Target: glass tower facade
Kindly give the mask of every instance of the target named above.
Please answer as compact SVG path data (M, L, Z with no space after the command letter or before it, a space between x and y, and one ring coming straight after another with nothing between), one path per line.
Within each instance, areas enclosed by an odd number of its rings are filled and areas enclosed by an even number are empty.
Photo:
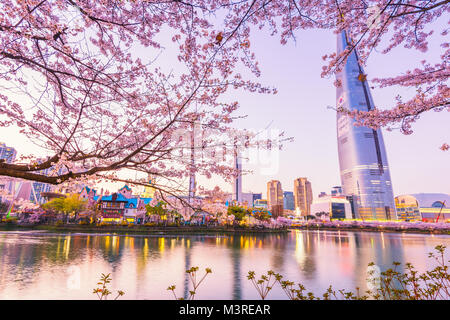
M368 219L396 219L396 214L390 174L381 130L375 130L362 126L354 126L355 120L343 113L337 112L337 136L340 171L343 193L348 196L353 196L355 214L357 218ZM364 71L359 61L357 51L353 50L347 60L346 64L336 76L337 80L341 83L336 92L337 108L344 108L351 111L355 110L368 111L373 109L374 105ZM351 41L348 37L347 32L343 31L338 37L337 48L338 54L342 53L347 47Z
M284 208L290 210L295 210L294 199L294 193L289 191L285 191L284 193L283 191L284 197Z

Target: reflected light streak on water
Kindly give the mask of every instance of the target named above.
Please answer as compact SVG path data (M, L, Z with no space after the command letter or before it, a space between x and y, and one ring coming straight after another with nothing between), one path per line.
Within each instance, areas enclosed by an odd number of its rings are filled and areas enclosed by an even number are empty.
M178 236L174 235L154 236L113 235L103 234L60 234L20 232L0 232L0 299L96 299L92 292L102 273L112 273L111 289L125 291L124 299L172 299L171 293L166 290L168 286L174 284L179 297L187 297L190 288L186 270L192 266L200 266L199 277L203 275L205 267L210 267L214 273L208 276L198 291L195 299L258 299L257 293L246 277L249 270L255 270L258 276L269 270L281 273L286 279L304 284L308 290L320 295L331 285L336 289L352 290L356 287L366 288L367 266L370 261L376 263L382 271L392 266L393 260L402 263L410 262L420 271L424 271L432 265L427 256L437 244L450 245L450 235L440 235L330 231L304 231L296 230L287 234L235 235L231 236L217 235ZM70 276L67 270L79 271L80 287L69 288L67 284ZM285 299L284 293L276 286L269 295L268 299Z

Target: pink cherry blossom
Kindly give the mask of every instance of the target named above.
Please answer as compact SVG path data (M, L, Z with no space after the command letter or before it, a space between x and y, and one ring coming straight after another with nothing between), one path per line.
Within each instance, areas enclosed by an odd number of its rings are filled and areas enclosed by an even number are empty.
M278 36L282 45L294 40L296 31L317 28L327 29L338 33L346 29L354 43L341 54L324 53L323 77L331 76L342 68L350 52L357 49L363 65L375 49L387 56L393 49L401 46L427 53L433 33L445 36L448 28L444 23L441 30L428 30L439 18L450 12L449 1L391 0L256 0L240 1L218 0L168 1L2 0L0 7L0 127L17 126L22 134L48 154L47 159L38 163L33 155L23 157L15 163L0 162L0 175L55 184L79 182L94 184L100 181L121 181L140 186L152 186L169 198L187 193L185 180L193 173L210 177L217 175L228 180L237 174L231 163L224 161L237 150L254 147L268 148L282 147L285 137L267 141L244 130L232 129L240 103L230 99L230 89L266 94L275 94L277 89L258 82L261 70L249 39L252 31L257 28L268 30L270 35ZM442 53L438 62L423 61L420 65L388 78L372 78L372 83L380 87L401 86L414 88L415 96L407 98L400 97L389 106L380 106L372 111L348 113L361 125L373 127L389 126L399 123L404 134L413 133L412 125L423 112L450 110L448 81L450 48L447 41L438 48ZM157 184L149 183L148 175L160 178ZM41 170L53 168L52 175L44 175ZM170 60L169 68L161 60L161 56ZM448 144L442 142L441 150L448 150ZM379 8L375 18L370 8ZM191 161L193 152L197 153L195 162Z

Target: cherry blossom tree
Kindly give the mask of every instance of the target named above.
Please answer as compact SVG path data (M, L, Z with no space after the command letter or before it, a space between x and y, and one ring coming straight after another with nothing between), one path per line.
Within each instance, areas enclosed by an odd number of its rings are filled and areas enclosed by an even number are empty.
M366 63L372 52L376 50L384 54L388 54L397 47L412 49L425 53L429 50L429 38L436 33L443 37L448 35L448 21L438 24L433 24L443 15L450 13L450 1L431 1L411 0L407 1L378 0L374 1L335 1L340 18L336 26L336 31L348 30L351 36L352 42L351 46L340 55L333 54L324 56L324 59L329 61L329 65L324 68L322 76L339 71L351 51L357 50L363 64ZM450 55L450 43L444 40L440 45L442 53L438 62L432 63L426 59L422 60L420 65L412 66L410 70L405 70L402 74L384 78L372 78L372 83L376 86L383 88L394 86L414 88L416 92L413 96L405 99L398 95L393 107L385 106L365 112L340 110L348 113L357 120L357 125L367 126L376 129L382 126L387 126L390 131L394 125L399 124L402 133L409 134L413 132L412 123L419 119L421 114L428 111L450 111L450 90L448 86L448 81L450 73L449 59ZM440 148L445 151L449 149L448 143L444 143ZM365 79L368 75L362 75Z
M29 200L25 199L17 199L14 204L17 211L32 211L39 208L39 204L36 204Z
M0 126L20 126L21 133L51 155L44 161L37 161L33 156L23 157L16 163L0 162L0 175L56 184L79 179L107 179L120 181L117 172L125 169L164 178L165 182L153 188L180 191L182 179L194 170L200 174L229 176L233 172L231 166L218 160L217 147L224 154L236 147L229 138L230 133L249 138L249 133L229 129L239 104L235 101L224 101L219 98L230 88L248 90L252 92L270 93L275 91L245 77L234 70L241 63L257 76L259 72L254 57L239 37L240 24L225 34L213 23L212 14L223 5L201 1L185 2L177 1L131 1L33 0L17 1L7 0L0 3L0 116ZM189 158L190 145L182 142L191 132L194 123L207 133L198 149L204 150L201 164L193 168ZM157 63L165 53L168 47L177 53L172 58L174 68L164 68ZM149 185L147 178L127 179L142 185ZM50 167L54 174L47 175L39 172ZM245 139L238 146L244 146Z
M375 50L387 55L395 48L402 47L426 53L429 49L429 39L434 33L444 37L449 34L448 21L437 23L438 19L450 12L450 0L309 0L305 1L285 0L268 0L237 2L231 5L233 14L228 14L225 24L231 28L239 24L241 31L239 35L243 38L248 38L252 25L261 28L268 26L274 34L279 33L282 45L295 38L295 30L317 28L333 30L336 34L346 30L352 43L342 54L330 53L322 57L328 63L323 68L322 77L332 76L344 66L348 56L353 50L358 50L360 62L364 65ZM363 75L364 79L371 80L372 85L384 88L391 86L413 88L417 92L411 97L399 97L389 106L379 106L368 112L350 112L346 110L337 110L349 114L357 120L357 124L376 128L386 126L390 129L398 124L404 134L412 134L412 125L424 112L450 110L448 81L450 73L449 61L450 53L450 43L444 39L437 50L441 49L440 61L434 62L428 61L426 55L420 65L412 65L410 70L384 78L367 78L369 75ZM441 146L441 150L449 150L449 145L445 143Z
M230 196L230 194L226 192L223 191L219 186L215 186L212 190L208 190L200 186L199 189L201 197L202 195L203 197L205 202L214 203L225 203Z
M238 147L261 145L268 148L282 146L266 141L254 141L258 137L241 130L231 130L231 125L237 118L238 102L225 100L224 93L236 90L275 94L275 90L256 81L261 72L250 42L251 29L269 29L272 35L279 34L282 45L294 39L296 30L319 28L340 32L346 29L353 43L342 55L334 53L323 56L327 62L321 76L331 76L342 68L350 52L357 49L362 63L366 63L374 49L386 54L400 46L424 52L428 51L428 39L435 31L445 37L449 28L444 24L441 30L429 30L438 19L450 10L449 0L308 0L304 1L286 0L197 0L189 1L129 0L90 1L82 0L5 0L0 3L0 125L21 127L21 133L49 154L45 161L39 161L30 155L13 164L0 161L0 175L56 184L78 179L106 179L131 182L148 187L148 178L123 178L117 173L126 170L163 178L164 182L153 187L161 192L169 190L171 195L186 191L184 181L192 172L208 176L215 174L226 178L235 174L231 166L217 159ZM415 96L404 101L400 98L391 106L382 106L365 113L351 113L361 125L376 127L400 123L404 133L412 133L411 125L423 112L449 110L448 66L449 42L443 42L441 60L435 64L426 60L402 74L382 79L369 79L378 87L399 86L415 88ZM202 160L194 165L191 159L192 145L186 142L196 126L208 133L195 148L202 152ZM39 173L48 168L54 168L52 176ZM448 143L440 148L448 150ZM232 133L237 139L229 139ZM242 67L249 72L241 73Z

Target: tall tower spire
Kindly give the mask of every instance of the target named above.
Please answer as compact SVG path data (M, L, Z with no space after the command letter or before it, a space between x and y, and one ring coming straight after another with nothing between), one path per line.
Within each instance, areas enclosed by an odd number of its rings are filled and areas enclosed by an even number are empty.
M242 160L239 154L239 152L235 141L234 154L234 162L235 168L237 172L237 176L235 177L233 189L233 197L235 201L239 204L242 200L242 178L241 174L242 170Z
M196 183L195 178L195 123L196 122L192 121L191 142L191 158L190 171L189 186L188 197L188 201L190 204L194 200L195 194Z
M341 180L344 194L354 196L354 203L357 217L365 219L396 219L394 200L390 175L382 133L380 129L376 130L362 126L354 127L355 120L343 113L337 112L337 130L338 150ZM346 63L341 72L337 73L336 77L340 84L336 92L337 108L344 108L351 111L356 110L369 111L375 108L364 71L360 63L356 49L354 49L348 57ZM342 53L350 44L349 36L345 30L338 36L337 53Z

